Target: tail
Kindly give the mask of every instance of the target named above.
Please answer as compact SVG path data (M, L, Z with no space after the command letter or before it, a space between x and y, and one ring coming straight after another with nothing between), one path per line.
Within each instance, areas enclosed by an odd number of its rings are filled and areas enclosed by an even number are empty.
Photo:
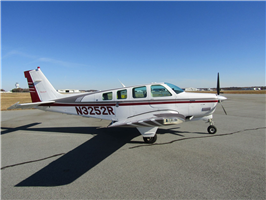
M32 102L39 102L52 100L57 99L62 97L62 94L58 93L52 85L45 76L40 69L40 67L39 67L35 70L24 71L25 78L27 78L28 83L31 96Z

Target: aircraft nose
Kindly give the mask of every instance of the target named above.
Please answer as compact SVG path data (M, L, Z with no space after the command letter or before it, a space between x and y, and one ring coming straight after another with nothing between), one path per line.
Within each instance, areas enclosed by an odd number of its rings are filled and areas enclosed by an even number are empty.
M219 101L223 101L227 99L226 97L219 95L217 95L217 97Z

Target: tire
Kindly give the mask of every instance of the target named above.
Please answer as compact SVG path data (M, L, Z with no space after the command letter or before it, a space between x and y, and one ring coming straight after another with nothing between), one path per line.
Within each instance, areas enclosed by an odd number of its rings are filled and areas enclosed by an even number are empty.
M217 128L215 126L211 125L210 125L207 130L208 130L208 133L211 134L215 134L217 132Z
M147 143L151 143L149 144L155 143L157 139L157 136L156 133L154 137L143 137L144 142Z

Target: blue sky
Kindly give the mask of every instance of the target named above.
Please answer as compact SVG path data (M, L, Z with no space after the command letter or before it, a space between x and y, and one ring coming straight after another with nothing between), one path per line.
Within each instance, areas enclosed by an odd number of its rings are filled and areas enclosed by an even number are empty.
M216 87L217 72L220 72L221 86L258 86L265 85L265 2L108 2L5 2L1 1L1 82L1 89L11 90L17 81L23 89L28 87L23 71L35 69L38 65L56 89L104 89L121 87L119 80L127 86L143 84L154 82L169 82L181 87Z

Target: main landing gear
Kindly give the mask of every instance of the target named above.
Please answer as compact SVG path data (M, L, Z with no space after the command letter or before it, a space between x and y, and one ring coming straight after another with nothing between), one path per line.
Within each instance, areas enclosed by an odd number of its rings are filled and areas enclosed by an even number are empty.
M213 123L212 119L210 119L207 121L211 124L210 125L207 129L208 133L211 134L215 134L217 132L217 128L213 125Z
M150 143L151 144L155 142L156 142L157 138L157 134L155 134L154 137L143 137L144 142L146 143Z
M158 128L159 127L137 127L138 131L143 135L143 139L145 143L147 143L151 144L156 142L157 138L156 132Z

